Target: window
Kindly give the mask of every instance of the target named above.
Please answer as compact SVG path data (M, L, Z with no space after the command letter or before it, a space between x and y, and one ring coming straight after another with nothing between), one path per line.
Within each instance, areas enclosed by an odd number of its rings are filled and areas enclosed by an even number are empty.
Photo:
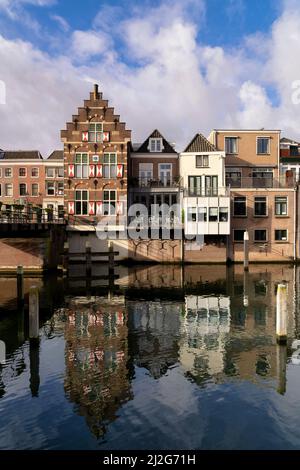
M46 169L46 176L49 178L54 178L55 176L55 168L49 168L51 167L47 168Z
M269 147L270 149L270 138L268 137L258 137L257 140L257 154L269 154L270 152Z
M254 200L254 214L256 217L260 217L267 216L267 198L265 197L255 197Z
M205 207L198 207L198 222L207 222L207 208Z
M209 221L212 222L217 222L218 220L218 208L212 207L210 207L209 210Z
M197 218L196 220L196 214L197 212L196 207L188 207L187 214L187 221L190 222L196 222Z
M104 203L103 207L103 211L104 215L115 215L116 211L116 191L114 190L104 190L103 197Z
M2 195L2 185L0 183L0 198Z
M230 186L234 188L239 188L243 185L241 184L242 182L241 171L226 171L226 186Z
M103 124L101 123L90 123L89 128L89 142L102 142L103 138Z
M76 190L75 193L75 214L78 215L88 215L88 191L86 190Z
M0 168L0 179L2 176L2 168Z
M285 216L288 214L287 209L287 197L275 197L275 215L280 216Z
M9 178L13 176L12 168L5 168L4 172L4 176L7 178Z
M201 176L189 176L188 180L189 190L189 195L192 196L201 196Z
M34 177L38 177L39 175L39 169L37 168L32 168L31 172L31 176Z
M64 194L64 182L58 182L57 185L57 194L61 196L65 195Z
M153 164L151 163L139 163L139 174L140 186L146 186L150 183L153 178Z
M234 212L234 216L240 217L244 217L247 216L246 197L234 197L234 208L233 206Z
M59 167L58 170L57 175L58 173L58 177L64 177L64 167Z
M107 154L109 153L105 154L104 153L103 177L106 178L116 178L117 172L117 155L114 153Z
M207 155L197 155L196 158L196 167L199 168L204 167L208 167L209 165L209 156Z
M269 168L260 168L259 170L257 169L253 169L252 171L252 175L253 187L260 188L258 187L263 187L263 188L267 187L272 188L273 186L273 169Z
M267 240L267 230L263 229L264 230L254 230L254 241L257 242L266 242Z
M26 168L19 168L19 177L26 177Z
M149 148L150 152L161 152L163 147L162 144L162 139L160 138L151 138L149 141Z
M275 241L286 241L288 240L287 231L286 229L280 230L275 230Z
M64 206L62 205L58 205L58 218L64 218Z
M32 196L38 196L39 190L39 185L35 183L33 185L32 183L31 192Z
M234 242L243 242L244 240L244 234L245 230L238 229L234 229L233 232L234 238Z
M161 182L164 186L170 186L172 179L172 164L159 164L159 178Z
M53 182L46 182L46 192L48 196L54 196L55 194L55 183Z
M228 207L220 207L219 210L219 222L228 222Z
M78 178L88 178L89 171L88 164L88 154L86 153L75 154L75 177Z
M5 184L5 196L10 197L14 196L13 195L13 186L10 182L9 184Z
M208 196L217 196L218 194L218 176L205 176L205 195Z
M237 154L237 137L225 137L225 152L229 154Z
M25 183L21 183L19 186L19 192L20 196L26 196L27 190L26 185Z

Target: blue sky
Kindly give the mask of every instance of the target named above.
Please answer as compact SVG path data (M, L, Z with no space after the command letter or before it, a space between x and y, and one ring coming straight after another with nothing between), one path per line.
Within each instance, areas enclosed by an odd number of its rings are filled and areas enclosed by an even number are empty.
M6 86L6 105L0 104L0 118L3 124L0 130L0 147L34 147L46 152L60 145L59 131L77 110L95 81L99 83L101 89L133 131L134 140L142 141L153 128L158 128L181 149L199 131L208 134L213 127L265 127L280 128L292 138L300 138L300 106L291 100L293 84L300 80L300 2L296 0L116 0L112 1L102 0L0 0L0 85ZM43 130L37 134L34 130L43 123Z

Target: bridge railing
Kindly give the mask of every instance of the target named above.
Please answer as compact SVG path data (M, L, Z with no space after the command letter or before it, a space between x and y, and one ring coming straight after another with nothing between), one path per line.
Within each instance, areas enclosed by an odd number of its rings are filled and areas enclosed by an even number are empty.
M0 210L0 223L3 224L63 224L66 222L64 213L62 211L58 211L54 209L46 209L36 208L32 208L23 210L17 210L13 209L7 210Z

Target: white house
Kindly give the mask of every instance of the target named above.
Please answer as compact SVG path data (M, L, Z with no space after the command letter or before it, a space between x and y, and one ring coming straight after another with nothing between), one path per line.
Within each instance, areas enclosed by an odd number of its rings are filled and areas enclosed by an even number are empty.
M219 151L201 134L197 134L185 149L180 155L180 173L184 189L183 193L182 204L184 211L184 227L186 236L204 235L229 235L230 231L230 201L229 192L225 185L225 152Z

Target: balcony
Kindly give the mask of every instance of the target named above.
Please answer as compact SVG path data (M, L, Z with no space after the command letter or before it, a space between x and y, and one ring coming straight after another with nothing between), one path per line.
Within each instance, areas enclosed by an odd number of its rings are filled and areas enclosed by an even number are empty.
M154 190L152 191L161 190L173 190L178 191L181 185L181 178L176 176L173 180L165 179L158 179L136 178L129 178L128 183L130 189L132 189L141 191L145 190L149 191Z
M244 177L234 178L226 177L226 185L232 189L239 188L268 188L272 189L289 188L294 188L297 184L296 178L294 176L288 177L285 175L277 179L273 178L272 175L267 177Z
M220 187L216 188L184 188L183 193L184 197L229 197L230 195L230 188L226 187Z

